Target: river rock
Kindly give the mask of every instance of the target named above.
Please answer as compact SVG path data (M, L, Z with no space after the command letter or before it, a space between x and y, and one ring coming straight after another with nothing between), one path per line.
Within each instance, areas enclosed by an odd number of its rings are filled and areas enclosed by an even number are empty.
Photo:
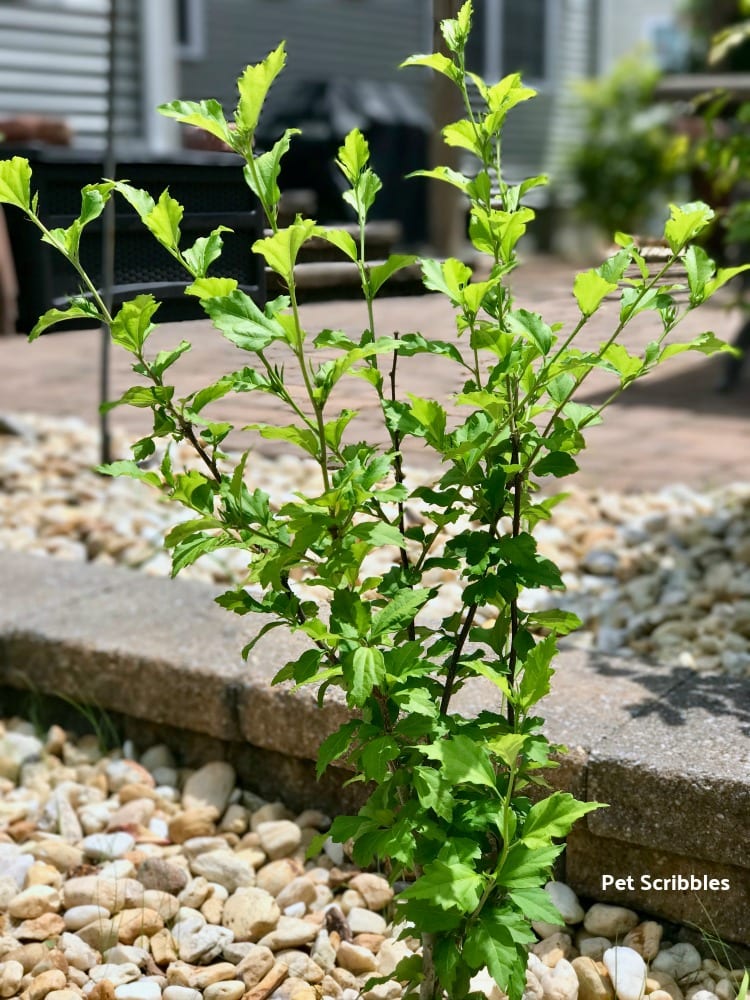
M607 969L618 1000L641 1000L644 994L647 974L646 964L641 956L631 948L623 947L613 947L604 953L603 962Z
M614 1000L615 994L611 979L601 973L596 964L591 958L580 956L573 959L571 963L578 979L579 987L579 1000Z
M162 990L160 985L155 979L144 978L139 981L121 985L115 988L115 996L116 1000L162 1000Z
M361 895L368 909L375 911L380 911L392 901L395 892L386 879L376 874L363 872L358 874L349 880L349 885Z
M548 968L539 963L543 970L540 975L538 971L534 972L539 978L543 991L545 1000L577 1000L579 987L576 973L570 962L563 958L559 960L555 968Z
M130 962L125 963L106 963L92 967L89 971L89 977L94 982L99 982L103 980L108 980L114 987L140 979L141 971L138 965Z
M377 962L375 957L369 950L346 941L342 941L337 952L337 962L340 967L356 975L375 971L377 967Z
M0 997L5 998L10 998L18 993L21 981L24 975L24 970L23 966L20 962L13 960L0 962Z
M252 868L244 861L236 857L231 850L215 850L196 856L191 862L191 869L194 874L204 876L208 881L217 883L223 886L232 894L238 888L252 886L255 882L255 874Z
M633 948L648 962L652 961L658 953L662 935L662 926L654 921L644 921L628 932L622 942L624 946Z
M244 887L236 890L224 904L223 919L225 926L232 931L235 940L256 942L275 928L281 915L279 907L273 897L262 889L251 887Z
M241 1000L245 992L245 984L241 981L231 980L210 984L203 992L203 1000Z
M366 934L370 934L381 935L385 934L387 926L385 919L379 914L362 907L355 906L349 909L347 916L347 921L353 935Z
M281 916L276 927L257 942L273 951L277 951L287 948L295 949L312 941L316 938L319 929L313 923L294 917Z
M599 903L595 903L586 913L584 919L584 929L592 934L608 938L613 940L626 934L638 924L638 915L633 911L624 907Z
M584 920L584 912L574 891L566 884L562 882L550 881L544 887L561 916L566 925L576 925Z
M671 976L677 982L694 972L700 970L702 961L700 954L694 946L686 942L676 944L668 949L660 951L651 963L652 970L664 972Z
M235 785L236 773L233 767L228 763L221 761L213 761L206 764L194 772L187 780L183 789L182 804L187 809L199 808L208 806L216 810L216 816L220 817L224 813Z
M285 857L291 854L300 846L302 834L300 829L294 822L284 819L259 823L255 829L260 839L260 845L270 860L275 860Z
M55 913L60 910L61 900L60 893L57 889L47 885L34 885L17 894L8 904L7 911L12 918L21 920L32 919L40 916L44 913Z
M290 883L304 873L304 868L298 860L293 858L283 858L271 862L258 869L256 873L256 886L265 890L275 897Z

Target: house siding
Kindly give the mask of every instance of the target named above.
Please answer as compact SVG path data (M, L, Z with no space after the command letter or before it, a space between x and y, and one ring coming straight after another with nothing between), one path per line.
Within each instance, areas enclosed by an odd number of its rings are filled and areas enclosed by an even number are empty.
M64 119L73 129L75 146L94 148L104 146L107 124L108 27L109 0L83 0L73 5L54 0L4 0L0 5L0 118L29 114L51 116ZM115 130L118 141L124 144L142 137L142 105L140 59L140 28L138 0L118 0L116 69Z

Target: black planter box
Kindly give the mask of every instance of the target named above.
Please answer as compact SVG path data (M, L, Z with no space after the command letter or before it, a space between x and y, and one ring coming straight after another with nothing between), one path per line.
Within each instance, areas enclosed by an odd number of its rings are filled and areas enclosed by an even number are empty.
M212 266L211 273L238 279L240 287L262 306L265 300L263 260L252 254L251 244L263 234L261 207L243 180L241 159L233 154L183 151L170 155L148 155L118 160L116 177L148 191L156 201L164 188L185 207L181 228L183 248L221 224L234 230L223 234L224 248L221 258ZM116 213L114 303L118 303L140 293L152 293L162 304L157 317L161 322L206 317L196 298L182 295L190 276L143 226L135 211L120 197L115 195ZM19 210L7 206L6 217L19 287L17 328L26 334L49 307L65 308L70 296L80 294L79 277L67 261L53 248L41 242L39 232ZM0 145L0 157L23 156L29 160L33 171L32 190L38 191L40 216L47 228L66 227L80 214L80 188L102 179L105 169L100 152L39 146L15 147ZM86 227L80 246L81 263L98 288L102 282L102 222L100 218ZM52 329L61 329L72 324L60 324Z

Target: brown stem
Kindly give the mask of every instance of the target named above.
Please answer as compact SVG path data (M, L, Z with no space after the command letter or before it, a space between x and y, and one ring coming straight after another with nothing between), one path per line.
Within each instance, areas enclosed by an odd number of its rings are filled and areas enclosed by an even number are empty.
M510 601L510 645L508 661L509 671L508 681L511 692L514 684L517 665L517 652L515 642L519 629L519 617L518 600L517 596ZM521 528L521 510L523 479L523 472L517 471L513 480L513 508L512 535L515 539L519 536ZM511 463L517 466L519 459L519 445L518 436L514 433L512 439ZM507 717L509 725L513 728L515 721L515 714L513 705L509 700L507 708Z
M433 957L435 941L435 934L423 933L421 938L422 942L422 971L423 977L420 986L420 1000L434 1000L436 994L437 984Z
M394 451L394 471L397 484L401 485L404 481L403 463L400 450L401 442L401 436L398 429L389 431ZM396 387L396 378L398 355L398 351L394 350L390 372L391 401L395 403L397 394ZM405 532L405 510L403 500L398 500L398 526L402 537ZM409 568L409 560L406 548L403 544L400 548L400 556L402 567L406 573ZM408 633L410 641L414 641L416 637L415 624L413 618L408 625ZM393 335L395 340L399 340L399 332L395 331Z

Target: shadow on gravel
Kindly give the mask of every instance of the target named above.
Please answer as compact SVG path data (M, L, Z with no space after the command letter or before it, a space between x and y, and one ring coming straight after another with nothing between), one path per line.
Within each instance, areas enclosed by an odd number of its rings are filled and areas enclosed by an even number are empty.
M693 714L700 711L717 718L723 717L738 720L741 735L750 737L750 680L699 672L684 667L664 668L623 658L619 661L591 654L590 664L600 675L613 678L622 677L644 688L645 700L623 705L633 718L655 718L663 724L673 727L680 727L691 723L701 725L701 717Z

